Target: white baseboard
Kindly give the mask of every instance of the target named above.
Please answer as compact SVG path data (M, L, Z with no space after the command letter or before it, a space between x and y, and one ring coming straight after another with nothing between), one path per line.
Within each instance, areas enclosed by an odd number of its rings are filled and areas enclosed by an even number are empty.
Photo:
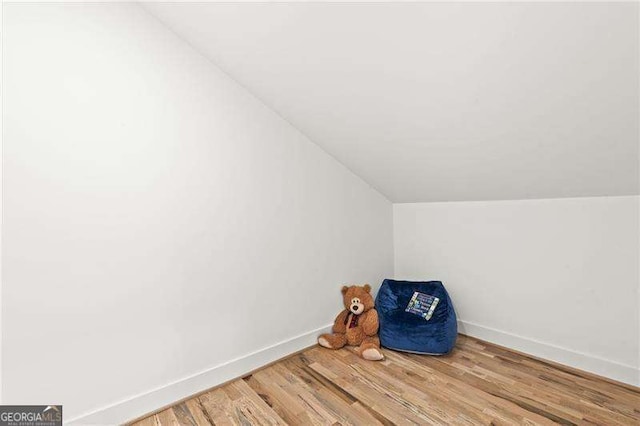
M294 337L210 368L200 372L141 394L136 395L65 421L69 425L118 425L139 417L146 414L233 379L240 377L259 368L314 344L319 334L331 331L332 324L330 324Z
M477 338L538 357L552 361L636 386L640 386L640 368L614 362L588 354L561 347L522 336L484 326L464 320L458 320L458 332Z

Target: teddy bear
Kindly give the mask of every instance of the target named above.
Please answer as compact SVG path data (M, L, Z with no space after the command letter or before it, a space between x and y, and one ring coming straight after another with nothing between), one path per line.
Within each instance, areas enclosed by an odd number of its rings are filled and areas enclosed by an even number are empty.
M345 309L336 317L331 334L324 334L318 337L318 344L328 349L339 349L346 345L359 346L358 353L364 359L373 361L380 360L384 358L380 348L380 341L377 335L379 324L377 312L374 307L374 299L370 293L371 289L369 283L362 286L343 286L341 290Z

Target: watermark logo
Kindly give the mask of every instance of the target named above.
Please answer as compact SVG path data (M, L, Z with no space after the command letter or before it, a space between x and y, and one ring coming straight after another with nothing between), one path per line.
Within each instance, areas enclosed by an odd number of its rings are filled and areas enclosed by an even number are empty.
M62 405L0 405L0 426L62 426Z

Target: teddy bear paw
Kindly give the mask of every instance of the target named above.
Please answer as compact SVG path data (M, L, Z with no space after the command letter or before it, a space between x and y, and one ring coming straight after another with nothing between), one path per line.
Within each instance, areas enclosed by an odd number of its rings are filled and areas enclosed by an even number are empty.
M323 347L327 348L332 349L332 347L327 339L323 337L319 337L321 338L318 338L318 344Z
M367 360L374 361L383 360L384 356L380 350L376 348L367 348L361 354L363 358Z

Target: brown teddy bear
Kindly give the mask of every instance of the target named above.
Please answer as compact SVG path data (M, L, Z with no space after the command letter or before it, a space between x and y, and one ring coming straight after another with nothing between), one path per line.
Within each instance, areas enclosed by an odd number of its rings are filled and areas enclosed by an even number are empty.
M374 308L374 301L370 292L371 286L367 284L363 286L345 286L341 289L345 308L336 318L332 330L334 334L324 334L318 337L319 345L331 349L339 349L346 345L359 346L358 350L361 357L368 360L380 360L384 358L380 348L380 341L377 335L379 325L377 312Z

